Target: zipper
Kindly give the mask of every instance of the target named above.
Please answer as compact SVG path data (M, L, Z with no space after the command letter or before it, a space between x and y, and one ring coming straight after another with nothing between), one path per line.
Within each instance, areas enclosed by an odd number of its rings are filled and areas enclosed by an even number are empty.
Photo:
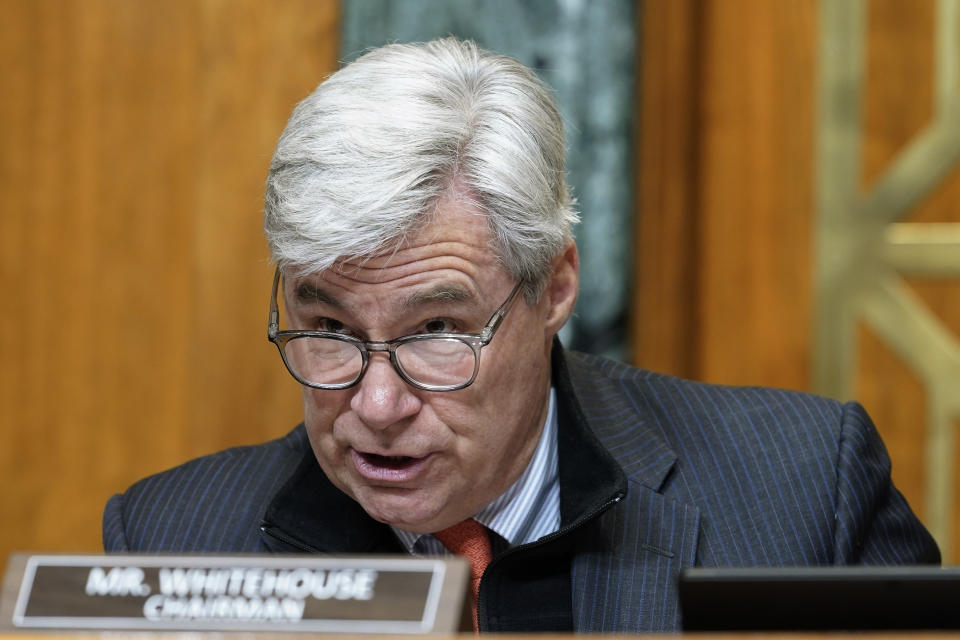
M620 502L625 495L625 491L618 491L612 497L592 511L567 527L543 537L536 541L515 547L511 547L488 565L487 570L502 560L520 552L540 547L548 544L560 537L577 530L600 515L614 505ZM312 553L323 553L297 539L287 535L273 526L261 524L260 529L263 534L279 542L295 548L303 552ZM485 602L485 598L481 596L477 602L478 611Z
M307 553L321 553L321 551L285 534L272 525L261 524L260 529L263 534L277 541Z
M484 573L503 559L520 552L540 547L550 543L560 537L568 534L580 528L600 515L614 505L620 502L625 495L625 491L618 491L612 497L585 516L568 526L541 538L533 542L508 549L490 563ZM481 589L478 599L477 606L478 613L481 609L481 605L486 600ZM483 577L481 576L481 586Z

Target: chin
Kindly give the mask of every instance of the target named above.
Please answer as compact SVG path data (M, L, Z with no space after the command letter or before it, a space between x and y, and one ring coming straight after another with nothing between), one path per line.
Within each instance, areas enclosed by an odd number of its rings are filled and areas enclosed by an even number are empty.
M408 531L416 533L429 533L434 530L433 525L443 509L422 504L422 496L400 495L395 491L366 488L361 491L356 499L368 514L377 521Z

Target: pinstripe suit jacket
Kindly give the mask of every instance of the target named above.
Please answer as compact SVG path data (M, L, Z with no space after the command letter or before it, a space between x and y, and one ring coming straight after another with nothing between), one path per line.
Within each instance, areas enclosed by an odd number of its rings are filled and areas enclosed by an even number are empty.
M623 632L674 630L680 625L675 578L682 568L693 566L817 565L857 563L906 564L940 561L936 545L891 483L889 458L875 429L861 407L794 392L757 388L732 388L696 383L640 370L599 358L556 348L553 376L559 399L562 515L567 547L573 622L576 631ZM352 501L324 481L301 426L283 439L259 446L237 448L202 458L144 480L109 501L104 516L104 544L106 551L257 552L304 550L364 553L402 549L387 527L374 522ZM481 590L480 619L495 620L496 604L491 594L505 592L485 578Z

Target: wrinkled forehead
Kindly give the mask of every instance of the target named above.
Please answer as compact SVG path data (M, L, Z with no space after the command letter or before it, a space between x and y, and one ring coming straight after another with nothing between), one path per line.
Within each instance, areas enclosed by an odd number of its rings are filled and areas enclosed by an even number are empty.
M320 273L291 281L286 290L288 305L299 308L310 307L319 304L346 311L353 310L357 302L377 303L377 307L401 314L429 307L445 308L453 306L464 310L484 308L484 300L477 289L457 282L440 280L409 288L373 287L376 294L370 297L371 289L367 288L367 296L356 297L358 291L348 283L333 282L329 273Z
M335 259L329 267L319 272L306 273L293 267L283 270L287 280L314 280L328 274L335 279L343 279L362 284L380 284L403 281L424 274L446 270L459 271L467 278L477 277L479 271L502 270L502 261L492 241L492 234L486 216L477 212L475 208L459 200L447 200L442 202L426 224L391 238L370 254L358 256L342 256Z

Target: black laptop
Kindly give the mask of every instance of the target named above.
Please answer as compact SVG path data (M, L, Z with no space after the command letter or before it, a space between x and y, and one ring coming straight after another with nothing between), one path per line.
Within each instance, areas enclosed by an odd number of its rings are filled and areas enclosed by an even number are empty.
M679 578L679 593L684 631L778 631L929 630L960 629L960 567L900 566L891 567L745 568L695 568L684 571Z

